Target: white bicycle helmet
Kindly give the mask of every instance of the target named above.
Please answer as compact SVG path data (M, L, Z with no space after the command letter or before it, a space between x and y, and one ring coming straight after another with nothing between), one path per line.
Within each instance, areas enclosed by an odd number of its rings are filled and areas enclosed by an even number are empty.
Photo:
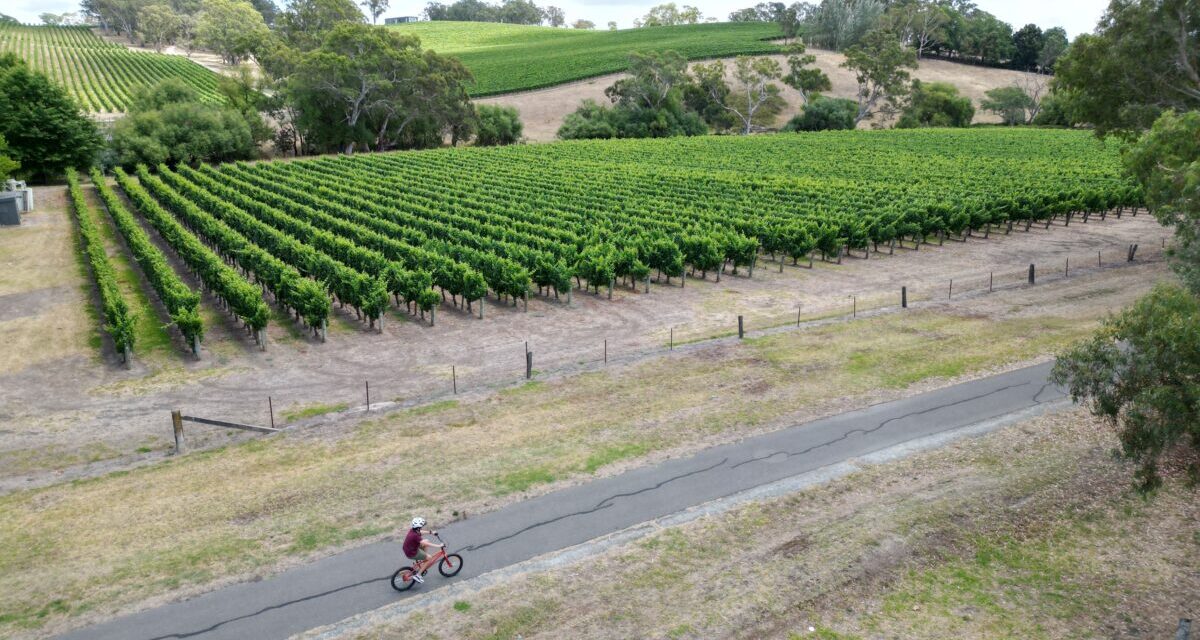
M426 524L426 520L421 517L414 517L411 523L411 528L416 529L423 528Z

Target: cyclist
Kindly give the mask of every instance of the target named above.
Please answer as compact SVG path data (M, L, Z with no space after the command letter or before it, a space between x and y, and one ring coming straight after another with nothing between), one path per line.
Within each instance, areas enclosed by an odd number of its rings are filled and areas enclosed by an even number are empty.
M428 555L425 550L432 548L440 549L445 545L437 544L424 539L425 534L436 535L437 531L425 530L426 520L421 517L414 517L411 523L411 527L404 540L402 548L406 557L414 561L414 570L413 579L419 583L423 583L422 573L426 570L424 563L427 559Z

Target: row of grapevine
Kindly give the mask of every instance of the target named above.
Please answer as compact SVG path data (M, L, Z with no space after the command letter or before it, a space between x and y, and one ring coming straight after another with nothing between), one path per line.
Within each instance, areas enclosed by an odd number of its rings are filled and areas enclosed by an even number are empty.
M102 40L88 27L45 27L0 25L0 52L12 52L27 61L33 69L44 73L64 87L88 112L120 113L127 109L138 87L150 85L167 78L180 78L196 89L203 100L220 104L224 99L218 90L218 78L215 73L192 61L178 56L136 51Z
M155 290L175 325L193 348L203 336L203 325L199 312L200 296L181 281L162 253L108 185L98 169L93 169L91 176L97 191L116 227L123 237L132 255Z
M592 141L487 149L452 149L193 168L160 169L169 209L190 206L229 226L250 243L324 285L330 295L372 317L386 306L386 294L425 310L438 302L432 287L467 305L488 294L514 302L532 290L555 296L575 286L598 290L618 282L638 285L655 273L670 280L690 270L704 277L752 268L764 255L777 260L840 256L845 248L864 250L895 242L921 243L933 234L962 234L991 225L1045 219L1074 211L1098 211L1141 204L1142 194L1122 175L1117 149L1098 145L1085 131L980 129L899 131L621 141Z
M155 201L145 189L118 167L114 171L118 185L144 219L155 228L164 240L196 275L206 288L237 316L248 327L256 331L266 328L269 316L269 310L264 302L259 288L244 278L222 257L209 248Z
M296 314L297 320L302 320L315 331L327 321L332 306L322 286L304 275L293 266L274 256L271 252L260 247L230 225L200 207L153 174L144 166L139 166L137 174L141 184L163 207L171 212L192 232L203 238L225 258L236 261L239 266L254 275L256 281L272 292L277 303ZM261 320L265 326L265 314Z
M223 195L218 196L181 174L160 165L158 174L169 186L198 204L205 212L236 230L250 241L297 269L300 273L321 283L339 303L351 305L358 313L375 323L389 305L385 281L364 272L361 268L368 268L374 273L384 272L388 265L381 257L339 237L324 233L302 222L289 219L266 207L256 209L253 215L233 204L228 199L233 193L219 189ZM345 259L356 263L357 268L347 265Z
M105 251L99 232L94 223L93 211L86 201L76 172L71 168L67 174L69 201L79 230L81 249L86 257L98 289L104 315L104 329L111 335L116 349L127 359L134 346L134 318L120 290L114 270Z

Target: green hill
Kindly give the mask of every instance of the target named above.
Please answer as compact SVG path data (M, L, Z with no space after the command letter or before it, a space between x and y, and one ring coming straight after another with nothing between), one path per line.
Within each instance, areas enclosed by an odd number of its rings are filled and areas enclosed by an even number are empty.
M477 78L472 95L479 96L535 89L620 71L626 68L628 54L636 51L675 50L689 59L697 59L777 52L780 48L768 40L781 36L777 26L769 23L721 23L608 31L580 30L487 23L437 21L398 25L393 28L419 36L425 48L459 58Z
M100 38L88 27L0 26L0 52L12 52L27 61L32 68L45 74L66 88L85 111L116 113L125 111L137 87L153 83L168 77L179 77L197 89L204 99L216 102L223 100L217 91L218 75L189 59L177 56L135 51Z

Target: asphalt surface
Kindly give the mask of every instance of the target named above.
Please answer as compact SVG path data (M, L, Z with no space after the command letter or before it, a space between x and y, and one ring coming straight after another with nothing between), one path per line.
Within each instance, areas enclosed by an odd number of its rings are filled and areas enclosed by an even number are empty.
M442 538L465 557L464 568L457 578L445 579L432 570L424 583L401 595L389 586L390 575L404 560L398 541L376 543L335 555L261 581L233 585L192 599L151 609L67 634L64 638L139 640L252 638L279 639L387 605L406 597L568 547L704 503L911 441L974 425L1064 398L1063 391L1048 382L1049 363L961 384L778 431L549 494L441 528Z

